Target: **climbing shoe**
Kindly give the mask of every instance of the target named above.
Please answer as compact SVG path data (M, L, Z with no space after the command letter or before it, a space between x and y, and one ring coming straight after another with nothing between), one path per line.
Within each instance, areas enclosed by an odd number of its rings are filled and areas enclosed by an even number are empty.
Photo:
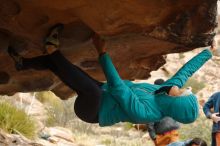
M45 41L45 45L47 53L51 54L53 52L58 49L59 45L59 35L62 30L63 30L64 26L64 25L60 23L58 24L57 24L50 28L50 29L47 36L46 37Z
M23 67L22 56L21 56L17 53L13 47L9 46L8 49L8 54L11 56L15 63L15 66L18 71L21 70L22 70Z

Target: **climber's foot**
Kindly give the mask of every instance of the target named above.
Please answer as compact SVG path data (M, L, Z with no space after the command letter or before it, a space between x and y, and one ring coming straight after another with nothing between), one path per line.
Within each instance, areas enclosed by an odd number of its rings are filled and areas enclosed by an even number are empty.
M17 53L13 47L9 46L8 49L8 54L11 56L15 63L15 66L18 71L21 70L22 70L23 66L22 56L21 56Z
M48 35L46 36L45 43L45 47L48 54L50 54L57 50L59 46L60 42L59 44L59 35L62 30L63 30L64 26L63 24L59 23L57 24L52 27L51 28L49 31Z

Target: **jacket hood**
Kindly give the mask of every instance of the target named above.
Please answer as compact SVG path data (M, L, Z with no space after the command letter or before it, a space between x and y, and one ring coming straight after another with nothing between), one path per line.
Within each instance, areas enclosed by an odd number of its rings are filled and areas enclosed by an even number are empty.
M177 121L182 123L186 124L194 122L197 118L199 114L199 110L198 103L196 96L193 94L192 94L185 96L175 96L175 97L167 95L166 93L163 93L155 95L155 99L162 112L164 116L168 116L171 117Z

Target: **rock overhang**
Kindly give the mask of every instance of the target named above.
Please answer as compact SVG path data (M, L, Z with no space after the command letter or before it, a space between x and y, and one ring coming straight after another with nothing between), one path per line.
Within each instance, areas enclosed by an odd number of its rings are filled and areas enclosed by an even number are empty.
M148 0L142 1L126 0L122 1L114 0L110 1L102 0L96 0L92 1L86 0L70 1L72 0L54 1L50 0L46 1L42 0L35 1L21 0L0 0L1 4L0 15L0 57L1 61L0 68L0 94L13 94L16 92L24 92L48 90L52 90L61 97L68 97L74 92L67 87L55 76L48 70L38 71L32 70L20 71L16 71L12 60L7 53L7 47L10 45L16 48L19 53L26 57L32 57L42 55L44 51L43 46L43 39L46 34L48 29L53 25L60 22L64 24L65 28L61 37L61 45L60 50L71 62L77 65L98 80L105 80L103 73L97 61L97 54L89 39L94 31L104 37L107 43L107 50L111 56L115 65L123 79L141 79L148 78L151 71L157 69L165 63L164 55L169 53L189 51L198 47L203 47L211 44L215 33L217 9L217 0L194 0L196 1L183 0L173 1L175 0L155 1Z

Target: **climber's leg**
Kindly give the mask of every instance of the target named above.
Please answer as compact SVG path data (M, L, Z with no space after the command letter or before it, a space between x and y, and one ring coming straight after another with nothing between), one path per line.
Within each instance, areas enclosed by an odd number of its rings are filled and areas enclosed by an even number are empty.
M78 67L74 65L65 58L59 51L55 51L55 52L49 55L49 57L51 61L56 68L56 72L54 72L61 80L71 88L77 92L78 96L75 103L75 111L78 117L87 122L93 123L94 119L97 119L98 112L102 93L101 88L102 83L99 82L92 78Z
M56 51L50 55L51 63L52 61L54 65L55 64L57 70L55 73L61 80L71 88L76 91L78 95L77 99L76 99L74 107L76 115L82 120L86 122L93 123L97 123L98 121L99 105L100 107L101 96L102 92L101 87L102 83L99 82L92 78L84 72L79 68L68 61L59 51Z
M22 70L33 69L38 70L42 70L49 69L54 71L52 72L56 72L56 69L51 62L49 58L49 55L44 55L31 58L25 58L20 55L16 52L14 48L10 47L9 46L8 51L9 55L11 56L15 63L15 66L18 71Z
M55 25L50 31L46 39L46 42L45 47L49 55L50 60L53 65L55 66L56 70L54 73L67 85L72 89L75 90L78 95L78 96L75 103L75 111L78 117L87 122L94 123L94 121L97 122L97 120L101 98L102 91L100 86L103 84L99 82L94 79L87 74L78 67L74 65L62 55L60 51L58 51L59 39L58 39L61 28L60 23L59 25Z
M48 54L51 54L49 55L48 55L51 64L54 64L52 65L57 67L55 68L59 71L56 71L56 73L63 81L65 83L69 86L74 88L72 84L71 82L70 84L69 78L71 78L73 74L72 74L68 72L78 72L80 76L82 73L82 77L79 79L84 79L84 77L85 77L94 82L98 85L102 85L102 83L101 83L96 80L92 78L78 67L74 65L64 57L58 49L60 43L59 40L60 33L63 29L64 28L63 24L59 24L61 23L54 25L49 31L47 36L45 39L45 48ZM76 74L78 73L74 73ZM76 79L78 79L77 77Z
M74 87L74 85L72 82L72 81L80 79L79 83L83 84L84 83L80 81L85 79L89 79L89 81L94 83L99 86L100 86L104 83L102 83L94 79L87 74L78 67L74 65L65 58L59 51L55 51L55 52L49 55L44 55L32 58L25 58L21 56L16 52L14 48L10 47L9 46L8 51L9 55L12 57L15 62L16 66L16 68L19 70L32 69L40 70L49 69L53 72L59 77L60 77L63 82L73 89L78 91L77 87ZM86 89L82 91L90 91ZM88 83L85 83L86 87ZM73 76L74 74L78 77ZM69 79L74 78L71 80Z

